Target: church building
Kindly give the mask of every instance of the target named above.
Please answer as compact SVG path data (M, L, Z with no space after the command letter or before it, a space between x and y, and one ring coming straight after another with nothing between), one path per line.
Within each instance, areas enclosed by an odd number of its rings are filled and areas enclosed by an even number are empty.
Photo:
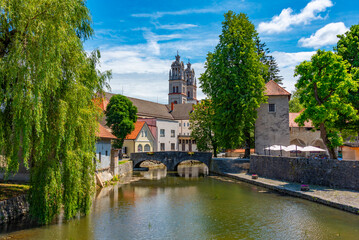
M180 60L180 56L178 54L175 56L176 60L172 63L171 68L169 72L169 91L168 104L174 103L175 104L193 103L197 103L197 88L196 83L195 72L191 65L190 61L187 63L187 67L185 70L184 63Z

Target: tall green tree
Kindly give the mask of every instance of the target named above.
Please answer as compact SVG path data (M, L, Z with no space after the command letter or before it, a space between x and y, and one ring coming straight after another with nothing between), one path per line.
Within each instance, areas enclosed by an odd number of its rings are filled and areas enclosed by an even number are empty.
M118 138L115 142L114 146L117 148L122 148L125 139L127 135L133 131L135 127L134 124L137 120L137 109L128 98L122 95L115 95L111 97L111 98L106 110L106 116L107 126L111 128L113 132L112 133Z
M90 37L93 32L89 12L82 0L9 0L0 2L0 100L1 104L0 119L0 150L6 161L6 173L16 173L21 162L30 168L30 189L29 194L30 214L42 223L49 223L63 206L66 220L79 213L86 214L90 208L92 195L94 166L93 161L99 116L98 111L92 100L95 92L101 92L111 72L100 73L96 68L100 56L98 50L89 55L83 50L83 41Z
M358 82L354 81L348 70L350 66L347 61L344 61L341 56L329 51L329 52L318 50L316 54L312 56L311 61L305 61L296 67L295 72L295 76L300 76L296 86L300 94L299 98L305 109L295 121L304 126L305 121L311 120L314 126L320 129L321 136L329 152L330 158L337 159L335 148L342 145L343 141L338 124L339 117L343 117L349 121L358 119L358 113L348 99L350 89L357 90L358 86Z
M359 25L353 25L348 32L342 35L338 35L339 39L337 46L333 49L341 56L350 63L349 69L355 80L359 82ZM348 120L343 117L340 120L340 122L344 131L348 131L354 133L354 132L359 133L359 120L355 121L348 122ZM359 90L356 91L351 89L349 92L349 100L359 112Z
M190 125L191 135L196 141L197 146L198 150L203 151L213 151L213 154L216 158L218 150L218 140L213 130L214 128L214 123L213 119L214 115L214 111L212 107L210 99L203 99L198 105L194 105L194 109L190 116Z
M219 43L216 47L213 53L208 53L205 65L205 72L200 76L200 81L203 92L207 94L211 100L214 112L214 131L220 142L220 145L228 149L233 149L244 143L246 148L245 155L247 158L250 154L251 134L254 130L255 123L257 116L257 109L266 101L266 97L264 96L265 84L262 74L263 65L258 54L255 41L257 34L254 26L243 13L237 14L230 11L224 15L225 19L222 25L222 33L219 37Z
M280 71L277 63L274 57L270 55L270 51L267 47L265 43L260 40L259 36L256 36L255 40L257 51L260 57L260 61L262 62L264 66L262 72L262 76L265 82L266 83L272 80L279 84L282 84L283 78L280 74Z

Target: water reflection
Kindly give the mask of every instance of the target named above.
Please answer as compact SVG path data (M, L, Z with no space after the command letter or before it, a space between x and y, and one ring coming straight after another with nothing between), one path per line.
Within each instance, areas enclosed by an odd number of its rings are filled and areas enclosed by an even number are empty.
M210 173L209 172L208 167L203 164L203 165L188 166L184 165L179 165L177 169L177 172L180 177L189 178L196 178L206 176Z
M130 184L119 183L99 190L95 193L92 211L90 215L67 222L10 233L15 230L21 230L22 227L4 229L0 237L20 239L77 239L81 240L90 239L356 239L359 234L359 220L358 216L300 199L274 193L265 189L222 177L199 177L206 173L205 169L197 168L180 167L178 172L179 178L175 172L168 172L164 169L157 169L146 172L135 173Z

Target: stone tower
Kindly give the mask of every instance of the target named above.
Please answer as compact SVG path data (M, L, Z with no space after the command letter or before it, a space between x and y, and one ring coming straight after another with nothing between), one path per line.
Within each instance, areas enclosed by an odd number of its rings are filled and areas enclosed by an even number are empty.
M196 82L195 73L191 66L189 62L187 66L186 70L182 61L180 61L180 57L177 51L177 55L175 56L176 60L172 62L171 69L169 72L169 96L168 100L169 104L173 103L177 104L181 104L189 102L196 102Z
M185 79L187 87L187 93L186 91L187 97L187 102L191 102L195 103L197 101L196 96L196 81L194 69L191 68L191 64L189 61L187 64L187 67L185 71Z

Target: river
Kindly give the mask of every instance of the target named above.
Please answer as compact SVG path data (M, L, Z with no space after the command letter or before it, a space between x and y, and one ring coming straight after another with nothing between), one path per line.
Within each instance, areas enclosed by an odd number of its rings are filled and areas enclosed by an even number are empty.
M176 173L169 173L164 170L153 170L137 173L130 177L131 183L114 185L97 191L93 205L92 213L87 216L65 222L61 221L48 226L26 226L26 224L13 224L0 228L0 239L34 239L38 240L73 239L180 239L309 239L359 239L359 216L308 201L276 193L259 187L222 177L214 176L201 176L207 171L194 167L184 167L179 170L181 177Z

